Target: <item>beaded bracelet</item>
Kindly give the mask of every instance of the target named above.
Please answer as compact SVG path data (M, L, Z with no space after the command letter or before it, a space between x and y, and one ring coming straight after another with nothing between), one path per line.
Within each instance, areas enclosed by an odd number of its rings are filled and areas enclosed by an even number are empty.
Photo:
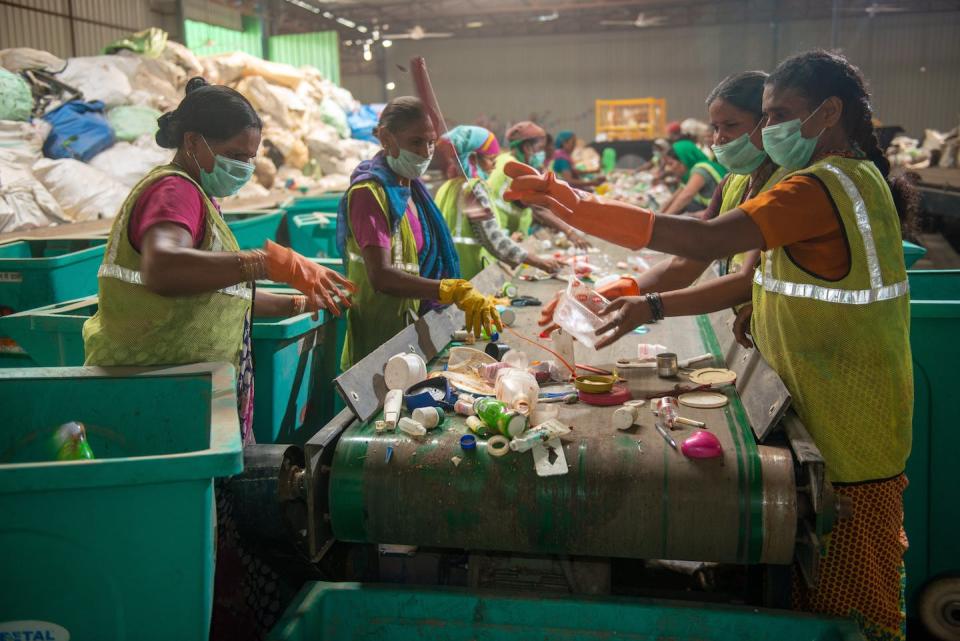
M645 299L650 307L652 315L652 320L657 321L665 319L661 296L656 293L650 293L645 296Z
M302 314L306 312L306 308L307 302L306 296L300 295L295 295L291 297L292 301L293 311L293 315L298 315Z

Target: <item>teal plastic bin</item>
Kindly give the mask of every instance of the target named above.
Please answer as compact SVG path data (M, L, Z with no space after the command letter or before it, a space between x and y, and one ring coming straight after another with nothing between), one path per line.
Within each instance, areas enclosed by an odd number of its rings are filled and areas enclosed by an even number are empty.
M97 293L97 272L102 261L106 242L105 238L79 238L75 239L30 239L13 241L0 245L0 315L31 309L57 302Z
M359 640L424 641L530 641L534 640L595 641L602 639L695 641L863 641L857 627L850 621L784 611L642 599L523 596L501 596L454 589L435 590L397 586L311 582L305 586L268 637L268 641L350 641Z
M72 299L97 293L97 272L103 259L106 237L83 238L23 239L0 244L0 317ZM29 361L22 348L0 330L0 367L14 367Z
M289 221L290 247L304 256L313 257L341 258L336 245L336 214L315 212L295 215L290 214Z
M960 485L960 468L957 464L957 453L960 449L960 424L957 417L956 365L960 360L960 270L913 270L908 273L911 290L911 343L914 372L915 397L913 423L913 445L906 472L910 483L905 493L905 527L909 541L906 559L908 598L912 611L916 608L918 595L930 582L943 577L960 575L960 514L957 510L956 488Z
M917 261L925 256L927 252L926 248L904 240L902 244L904 255L905 264L908 269L914 265Z
M257 441L263 443L303 443L342 409L339 397L333 390L332 379L337 376L345 322L321 311L316 321L308 313L288 318L259 318L253 324L253 344L255 364L254 430ZM97 310L97 297L93 296L0 318L0 332L10 335L24 350L19 362L7 362L7 366L22 367L78 366L84 363L83 325ZM277 288L276 292L290 294L296 292Z
M224 212L223 216L238 242L240 249L253 249L262 247L267 239L276 241L283 221L284 214L283 210L270 210L268 211L240 211Z
M288 214L293 215L318 212L329 213L336 213L338 209L339 203L345 192L330 192L317 196L312 196L292 197L281 206Z
M213 593L215 505L213 479L238 473L243 468L232 366L196 365L187 367L149 370L62 368L0 371L0 406L4 409L0 436L0 574L5 582L0 603L0 628L3 638L66 639L73 641L207 639ZM49 438L57 425L73 420L84 422L96 461L52 462ZM17 630L30 629L31 636L9 634Z

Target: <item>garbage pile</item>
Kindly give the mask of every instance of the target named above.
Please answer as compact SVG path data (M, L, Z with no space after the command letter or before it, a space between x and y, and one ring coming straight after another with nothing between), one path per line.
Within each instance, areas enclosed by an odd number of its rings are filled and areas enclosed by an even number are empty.
M886 155L892 166L904 167L908 169L922 169L930 167L955 168L960 166L960 126L944 133L931 129L926 129L922 145L919 140L902 135L895 137L886 151Z
M0 233L60 224L114 217L130 189L149 170L172 159L173 151L159 147L154 140L159 115L178 106L188 80L196 75L235 88L251 102L263 120L262 144L256 162L255 178L233 198L235 203L280 201L293 192L344 191L351 171L361 161L377 152L371 134L378 113L375 106L360 105L348 91L333 84L312 66L298 68L237 52L199 58L183 45L168 40L166 33L154 27L109 44L104 55L61 59L47 52L28 48L0 49Z

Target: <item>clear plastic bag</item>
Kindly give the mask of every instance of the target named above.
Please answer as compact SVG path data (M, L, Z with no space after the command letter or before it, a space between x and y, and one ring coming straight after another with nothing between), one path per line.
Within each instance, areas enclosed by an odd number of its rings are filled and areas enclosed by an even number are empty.
M597 314L608 305L609 301L586 284L576 279L571 279L565 292L561 294L554 315L554 321L561 327L587 347L594 348L597 342L615 331L611 330L604 334L598 336L595 332L607 322Z

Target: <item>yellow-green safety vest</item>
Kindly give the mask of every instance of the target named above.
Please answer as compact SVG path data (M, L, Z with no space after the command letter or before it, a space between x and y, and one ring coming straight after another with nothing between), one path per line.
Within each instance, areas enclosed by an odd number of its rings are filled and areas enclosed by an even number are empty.
M836 482L857 482L889 478L903 472L911 446L913 392L908 285L896 207L886 181L871 161L831 156L790 175L808 175L823 183L840 217L850 253L850 270L846 276L834 281L819 278L795 263L784 246L765 252L754 275L752 333L758 349L781 378L793 397L793 405L824 457L829 477Z
M252 287L245 283L198 295L172 297L155 294L144 286L141 271L141 256L130 243L128 234L130 217L141 194L156 181L168 176L180 176L190 181L202 195L205 208L205 234L199 249L206 251L223 252L240 252L235 237L210 199L186 172L172 164L154 168L129 193L113 223L103 262L98 272L99 310L82 326L87 365L106 366L140 366L173 365L203 362L226 362L238 366L244 327L252 306Z
M504 172L505 166L508 162L518 160L511 152L505 152L496 157L495 167L487 181L491 196L491 201L500 226L512 234L518 231L528 236L533 220L532 208L521 209L510 202L505 201L503 197L505 192L509 187L512 181Z
M489 191L485 184L478 178L467 180L462 177L447 180L438 190L434 199L449 228L460 259L461 278L470 280L487 265L495 261L476 236L465 212L466 203L476 185L480 185L487 190L488 199L490 196Z
M710 163L705 162L701 162L696 164L691 170L699 168L703 169L709 173L718 186L724 178ZM699 192L694 195L694 201L705 207L709 206L712 195L710 197L702 196Z
M360 248L355 238L348 215L349 231L346 242L347 258L346 277L356 285L357 290L352 298L353 306L347 310L347 331L341 359L341 367L344 372L410 324L410 313L418 311L420 300L394 297L376 292L369 280ZM419 262L414 235L405 214L391 238L391 260L393 268L415 275L419 275ZM347 193L349 212L350 198L357 189L368 189L380 205L379 215L386 216L389 229L389 207L387 197L382 185L369 179L353 185Z
M731 174L727 176L726 180L722 185L720 210L718 215L723 215L739 207L743 201L750 184L751 175ZM745 252L719 261L718 272L720 276L738 272L742 269L745 256ZM779 182L787 172L778 166L772 173L758 193L765 192Z

